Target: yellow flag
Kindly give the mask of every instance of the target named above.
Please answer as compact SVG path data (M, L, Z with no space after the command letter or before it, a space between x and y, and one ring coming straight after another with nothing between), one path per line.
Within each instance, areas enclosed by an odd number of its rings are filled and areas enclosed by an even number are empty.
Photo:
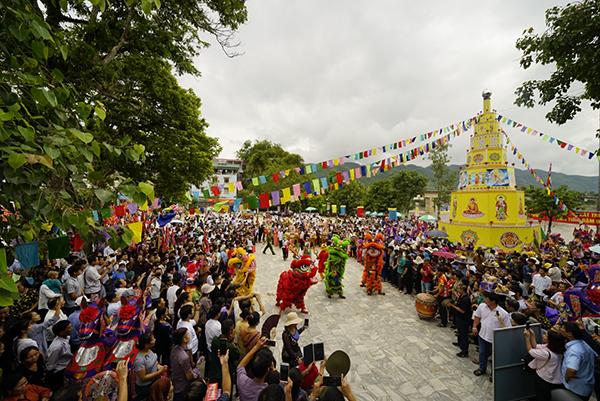
M231 193L235 192L235 188L234 183L229 183L228 186L229 192Z
M331 205L331 209L332 213L337 213L337 205Z
M287 188L283 188L282 191L283 197L282 195L283 200L282 198L283 203L285 203L291 201L290 189L288 186Z
M128 223L128 227L133 231L134 235L132 239L133 244L134 243L138 243L142 241L142 235L143 223L141 222L136 222L132 223Z
M355 180L355 171L356 170L352 169L348 171L350 172L350 180Z
M144 211L148 209L148 202L146 201L141 207L140 205L140 210Z

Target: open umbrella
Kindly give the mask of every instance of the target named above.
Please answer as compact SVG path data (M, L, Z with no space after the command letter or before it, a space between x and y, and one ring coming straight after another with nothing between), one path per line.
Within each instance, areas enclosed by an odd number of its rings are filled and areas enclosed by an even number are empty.
M318 209L314 207L308 207L304 210L307 211L315 211Z
M397 216L400 217L405 217L405 214L401 213L397 213Z
M445 232L441 230L431 230L427 232L426 235L431 238L435 238L439 237L446 238L450 236Z
M435 256L446 258L453 258L455 257L454 253L443 251L437 251L432 254Z
M589 250L595 253L600 253L600 245L596 245L589 247Z
M381 217L385 216L385 213L381 212L380 212L376 214L378 215L377 216Z
M429 215L424 215L419 218L420 221L437 221L437 218L433 216Z

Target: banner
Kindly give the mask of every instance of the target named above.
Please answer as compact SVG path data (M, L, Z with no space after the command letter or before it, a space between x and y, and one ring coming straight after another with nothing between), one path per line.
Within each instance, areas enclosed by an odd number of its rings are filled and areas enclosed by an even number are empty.
M127 224L129 228L133 231L134 235L132 239L132 243L140 243L142 240L143 222L134 222L136 223L131 223Z
M18 259L22 269L26 269L40 264L39 257L39 242L29 242L31 243L22 244L15 246L15 248L17 255L17 259Z
M345 215L346 213L346 207L345 205L341 205L340 208L340 215Z
M336 214L337 212L337 205L331 205L331 209L332 213Z
M360 217L365 215L364 211L364 207L362 206L358 206L357 209L357 216L359 216Z
M48 252L48 258L51 259L67 258L70 255L69 240L68 236L63 236L59 237L53 238L47 240Z
M395 208L388 208L388 212L389 220L392 221L396 221L397 219L397 209Z
M600 225L600 212L595 211L591 212L575 212L571 211L567 216L559 218L554 217L552 221L556 222L572 224L585 224L589 226L596 226ZM548 221L548 217L541 217L538 215L530 215L529 218L540 221Z

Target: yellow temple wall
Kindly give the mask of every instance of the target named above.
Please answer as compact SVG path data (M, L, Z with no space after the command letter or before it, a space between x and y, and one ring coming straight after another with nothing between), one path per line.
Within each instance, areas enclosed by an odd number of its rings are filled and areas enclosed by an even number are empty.
M458 241L464 245L469 243L476 249L481 246L488 247L499 247L505 251L521 251L524 244L531 244L535 237L539 242L540 238L540 227L514 226L481 226L470 224L462 224L454 222L440 221L438 225L440 230L444 231L449 235L448 239L453 242Z

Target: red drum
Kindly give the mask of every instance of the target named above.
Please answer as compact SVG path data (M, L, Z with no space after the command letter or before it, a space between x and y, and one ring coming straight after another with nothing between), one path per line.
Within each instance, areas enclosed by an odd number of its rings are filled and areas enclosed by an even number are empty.
M430 319L434 318L437 311L438 305L436 298L429 294L421 293L415 297L415 307L418 314L420 318L425 319Z

